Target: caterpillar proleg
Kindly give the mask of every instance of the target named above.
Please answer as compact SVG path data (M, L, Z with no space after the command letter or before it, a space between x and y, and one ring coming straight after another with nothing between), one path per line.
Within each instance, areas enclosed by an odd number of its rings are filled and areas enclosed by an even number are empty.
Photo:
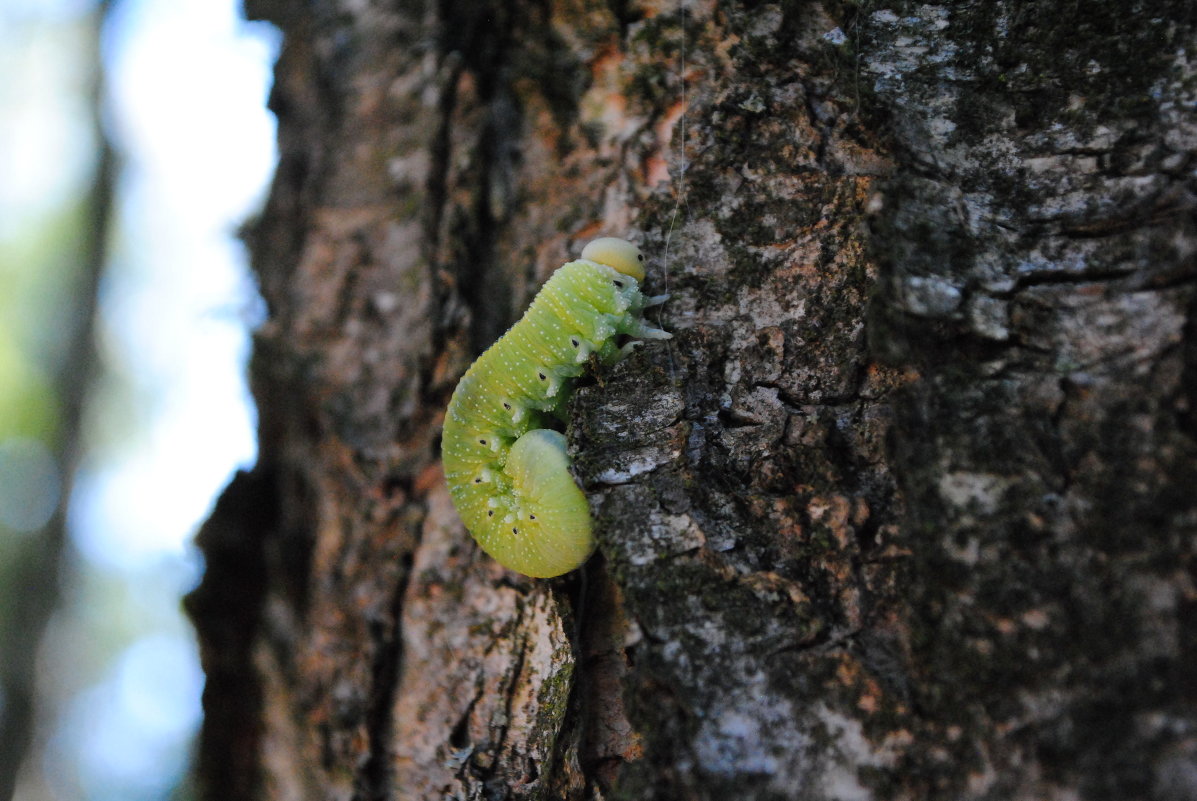
M533 577L553 577L575 569L587 559L595 547L587 500L570 475L564 435L545 426L550 418L563 414L575 379L581 374L592 353L608 364L627 354L634 342L620 346L616 339L621 335L643 339L668 339L672 335L643 321L644 307L663 302L665 296L646 298L638 287L645 274L643 256L633 243L606 236L588 243L580 258L557 269L541 289L522 318L475 361L460 380L447 409L442 440L443 466L452 499L467 528L484 551L508 568Z

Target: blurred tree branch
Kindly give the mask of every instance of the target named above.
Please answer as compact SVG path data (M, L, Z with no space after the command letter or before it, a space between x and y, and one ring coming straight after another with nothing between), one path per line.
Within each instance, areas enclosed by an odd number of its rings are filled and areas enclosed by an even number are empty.
M81 448L83 417L96 366L94 334L99 284L106 265L114 200L116 155L100 121L105 86L99 41L110 3L102 0L91 15L89 40L93 74L90 96L92 134L95 144L95 167L81 219L84 229L70 244L79 248L78 274L61 302L72 307L63 317L71 323L62 335L66 345L53 379L60 412L53 450L62 483L57 510L42 529L27 536L16 548L16 556L9 568L11 583L6 589L3 653L0 673L0 801L7 801L14 796L22 764L29 753L39 723L37 659L41 640L61 597L61 583L67 539L67 510Z

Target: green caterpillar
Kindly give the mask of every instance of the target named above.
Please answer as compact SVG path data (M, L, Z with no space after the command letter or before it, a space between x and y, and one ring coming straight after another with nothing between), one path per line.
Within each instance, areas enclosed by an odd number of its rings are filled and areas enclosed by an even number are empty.
M443 465L451 497L467 528L484 551L508 568L533 577L553 577L573 570L585 561L595 548L587 500L570 475L564 435L544 427L548 416L563 417L572 385L593 353L606 364L617 361L639 342L615 343L619 334L648 339L668 339L671 334L646 324L641 318L644 308L664 301L666 296L646 298L638 288L645 275L643 255L633 243L607 236L588 243L580 258L557 269L535 297L525 315L469 368L458 384L447 409L442 440Z

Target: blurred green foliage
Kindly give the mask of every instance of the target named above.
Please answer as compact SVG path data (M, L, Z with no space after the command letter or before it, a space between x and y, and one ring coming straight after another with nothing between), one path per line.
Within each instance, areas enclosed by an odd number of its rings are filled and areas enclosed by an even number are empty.
M80 232L86 219L75 203L72 208L57 209L46 218L6 239L0 239L0 441L16 436L40 439L53 448L55 444L60 404L56 396L52 378L67 342L67 327L61 318L64 307L70 306L77 273Z

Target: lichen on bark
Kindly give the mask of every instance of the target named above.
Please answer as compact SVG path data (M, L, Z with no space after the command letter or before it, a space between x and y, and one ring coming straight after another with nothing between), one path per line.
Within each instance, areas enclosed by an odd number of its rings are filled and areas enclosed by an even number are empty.
M917 688L919 738L938 747L909 750L900 783L911 796L1181 798L1197 792L1194 775L1181 768L1193 741L1173 733L1192 726L1191 691L1180 681L1193 626L1183 598L1192 594L1194 499L1195 442L1176 422L1191 396L1182 384L1182 341L1194 294L1192 192L1174 166L1193 152L1193 20L1175 3L1097 4L1081 14L1067 4L895 5L858 16L866 85L891 118L900 160L873 228L883 276L876 318L888 359L915 367L921 376L898 401L892 452L909 513L911 661L926 678Z

